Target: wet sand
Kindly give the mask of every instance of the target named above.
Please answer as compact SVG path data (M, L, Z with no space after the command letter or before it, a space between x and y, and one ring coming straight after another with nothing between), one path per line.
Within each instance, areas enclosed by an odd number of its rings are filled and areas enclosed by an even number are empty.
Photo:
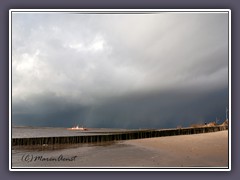
M77 145L73 145L30 147L14 147L12 151L12 166L15 167L90 167L228 167L228 131L220 131L211 133L165 137L121 141L117 141L109 143Z

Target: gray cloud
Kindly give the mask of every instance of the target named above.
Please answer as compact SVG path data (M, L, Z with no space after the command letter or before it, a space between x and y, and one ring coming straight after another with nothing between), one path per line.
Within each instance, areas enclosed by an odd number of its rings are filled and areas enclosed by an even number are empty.
M13 47L12 52L12 80L13 122L18 125L65 126L70 126L76 122L82 123L94 127L123 127L127 128L162 127L169 127L182 124L186 125L195 121L213 120L217 115L224 119L224 111L228 103L228 15L224 13L168 13L137 15L116 14L110 15L51 13L13 13L12 25L13 29L12 38Z

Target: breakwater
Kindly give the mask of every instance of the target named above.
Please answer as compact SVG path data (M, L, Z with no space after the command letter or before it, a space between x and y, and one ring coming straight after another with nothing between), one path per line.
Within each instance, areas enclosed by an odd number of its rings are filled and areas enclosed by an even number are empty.
M220 126L207 127L183 128L170 129L150 130L144 130L128 131L124 131L115 133L97 134L93 135L77 136L70 136L48 137L40 137L18 138L12 138L12 146L33 145L42 145L46 144L50 145L59 144L65 144L86 143L94 143L98 142L117 141L121 140L140 139L145 138L160 137L169 136L182 135L186 135L204 133L214 132L218 131L227 130L229 126L224 126L220 125Z

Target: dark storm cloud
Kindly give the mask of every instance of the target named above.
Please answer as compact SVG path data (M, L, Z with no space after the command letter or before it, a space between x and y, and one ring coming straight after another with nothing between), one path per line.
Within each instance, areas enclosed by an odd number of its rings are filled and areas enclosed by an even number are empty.
M31 101L23 101L13 104L13 123L16 125L28 125L35 126L33 125L46 126L63 126L76 125L79 123L84 123L85 117L88 110L87 108L73 101L69 102L67 99L58 97L52 93L40 94L42 95L34 96L30 97Z
M110 99L98 105L83 106L77 102L72 101L70 102L66 99L57 97L53 94L47 94L40 96L31 98L32 102L38 102L33 104L26 103L16 104L13 106L14 110L13 117L15 125L21 125L58 126L68 127L74 124L81 124L88 127L131 128L170 128L180 126L188 126L192 124L213 121L216 117L221 118L221 123L224 119L225 115L225 106L228 102L228 96L227 89L220 89L213 92L205 92L178 90L174 90L161 93L157 92L154 92L150 94L132 94L127 96Z
M71 126L76 123L94 127L123 127L127 128L162 127L168 127L212 120L217 116L224 118L224 111L228 103L228 15L224 13L167 13L140 15L120 14L108 15L49 13L13 13L12 56L12 82L13 122L17 125L66 126Z

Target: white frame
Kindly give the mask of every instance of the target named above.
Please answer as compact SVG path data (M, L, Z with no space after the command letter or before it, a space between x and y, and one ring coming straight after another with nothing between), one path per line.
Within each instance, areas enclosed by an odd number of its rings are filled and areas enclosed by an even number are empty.
M12 171L231 171L231 10L229 9L10 9L9 12L9 170ZM229 25L228 29L229 35L229 50L228 48L229 54L229 68L228 66L229 72L228 76L229 86L229 123L228 138L229 142L228 147L229 152L228 154L229 164L229 168L209 167L198 168L186 167L171 167L167 168L155 167L148 167L144 168L134 167L129 168L123 167L116 168L106 167L93 168L91 167L78 168L64 167L59 168L57 167L50 167L46 168L42 167L26 168L12 168L12 147L11 143L12 133L12 84L12 36L12 25L11 27L12 19L12 12L39 13L47 12L50 13L62 13L75 12L77 11L83 13L96 12L100 13L113 12L122 13L126 12L131 13L142 12L155 13L160 12L177 13L181 12L188 13L205 13L207 12L212 13L216 13L223 12L228 13L229 20L228 18Z

